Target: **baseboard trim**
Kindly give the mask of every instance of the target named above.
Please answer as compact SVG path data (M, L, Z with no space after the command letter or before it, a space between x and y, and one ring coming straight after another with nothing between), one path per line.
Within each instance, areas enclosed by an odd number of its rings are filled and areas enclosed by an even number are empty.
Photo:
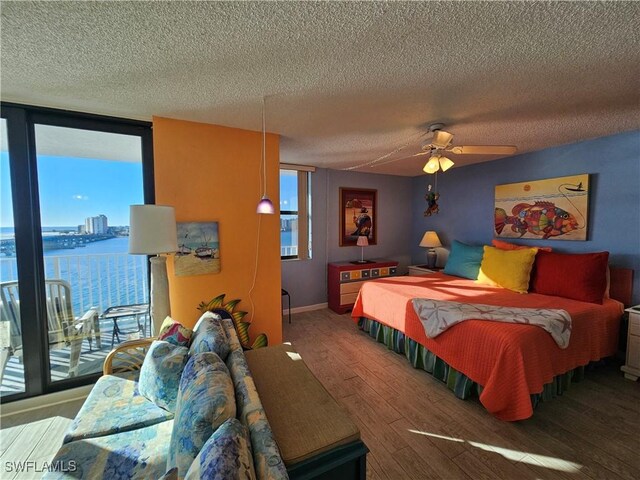
M328 303L326 302L324 303L310 305L299 307L295 307L290 309L292 314L305 312L323 309L328 307ZM289 313L289 309L285 309L283 313L285 314L285 315Z
M2 418L17 414L74 401L86 399L94 385L87 385L75 388L31 398L16 401L4 404L0 408L0 416Z

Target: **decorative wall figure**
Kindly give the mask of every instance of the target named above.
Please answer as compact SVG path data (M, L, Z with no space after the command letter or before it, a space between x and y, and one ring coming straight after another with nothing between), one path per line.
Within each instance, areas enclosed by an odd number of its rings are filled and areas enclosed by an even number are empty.
M587 240L587 232L589 181L589 174L578 175L495 186L495 204L494 225L496 236L510 238L535 238L565 240Z
M250 350L268 346L268 339L266 334L262 333L257 336L250 346L250 339L248 331L252 323L243 320L248 313L244 311L236 311L235 308L240 301L239 299L231 300L224 304L225 294L221 294L208 302L201 302L197 308L202 314L208 311L218 314L223 318L227 318L232 320L236 330L240 344L244 350Z
M427 202L427 208L424 212L425 217L435 214L439 213L439 206L437 202L439 198L439 193L432 191L432 185L428 185L428 190L426 195L425 193L425 199Z

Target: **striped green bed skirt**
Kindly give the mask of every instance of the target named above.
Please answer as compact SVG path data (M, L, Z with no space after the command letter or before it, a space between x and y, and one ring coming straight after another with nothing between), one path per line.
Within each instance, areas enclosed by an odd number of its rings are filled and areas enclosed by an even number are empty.
M364 317L359 317L358 326L379 342L384 344L390 349L397 353L405 355L413 367L422 369L437 379L445 383L450 390L460 399L466 399L473 395L480 395L483 387L470 379L465 375L449 366L446 362L415 341L407 337L401 331ZM584 378L585 367L582 366L555 377L551 383L544 385L543 392L530 395L534 410L540 402L550 400L568 390L572 382L578 382Z

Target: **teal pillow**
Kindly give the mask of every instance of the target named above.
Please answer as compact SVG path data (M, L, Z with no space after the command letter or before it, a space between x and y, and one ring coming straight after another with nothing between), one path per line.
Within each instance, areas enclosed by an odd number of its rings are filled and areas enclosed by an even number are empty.
M245 426L235 418L228 420L213 433L191 465L184 480L220 479L229 480L244 480L256 478L251 450L251 444L248 432Z
M167 462L167 470L177 466L179 479L184 477L192 463L204 445L214 432L227 420L236 416L236 407L234 387L227 367L217 354L210 352L204 352L191 357L185 367L181 378Z
M215 352L223 361L227 358L230 349L229 342L227 335L222 324L222 320L220 316L211 312L205 312L198 321L195 326L189 350L190 355L206 352Z
M479 271L483 256L483 246L473 246L462 243L458 241L454 240L452 244L449 256L443 272L446 274L476 280L478 277Z
M157 340L152 342L143 362L140 372L138 388L139 393L160 407L170 412L175 412L179 383L185 365L188 359L188 349L183 346L178 346L166 341Z

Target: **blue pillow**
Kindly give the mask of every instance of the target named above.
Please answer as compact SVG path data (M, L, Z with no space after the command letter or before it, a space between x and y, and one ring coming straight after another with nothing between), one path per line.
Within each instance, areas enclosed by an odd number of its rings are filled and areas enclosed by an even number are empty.
M226 420L236 417L236 403L234 387L227 367L217 354L209 351L191 356L185 367L180 382L174 420L167 461L167 469L178 467L178 477L183 478L194 460L204 445L211 436Z
M245 426L235 418L231 418L219 427L206 442L186 473L185 480L217 479L232 480L243 480L256 478L251 451L251 443L248 432Z
M165 341L155 340L151 345L146 355L140 371L138 389L140 394L153 402L159 407L171 412L175 412L179 384L184 367L188 359L188 349L183 346L178 346Z
M447 274L475 280L478 278L479 271L483 256L483 246L472 246L454 240L452 244L451 249L446 265L443 272Z
M193 356L199 353L210 352L215 352L224 362L229 354L230 347L228 338L223 326L221 317L215 313L209 312L205 312L196 324L194 328L194 332L191 341L191 345L189 349L189 355Z

